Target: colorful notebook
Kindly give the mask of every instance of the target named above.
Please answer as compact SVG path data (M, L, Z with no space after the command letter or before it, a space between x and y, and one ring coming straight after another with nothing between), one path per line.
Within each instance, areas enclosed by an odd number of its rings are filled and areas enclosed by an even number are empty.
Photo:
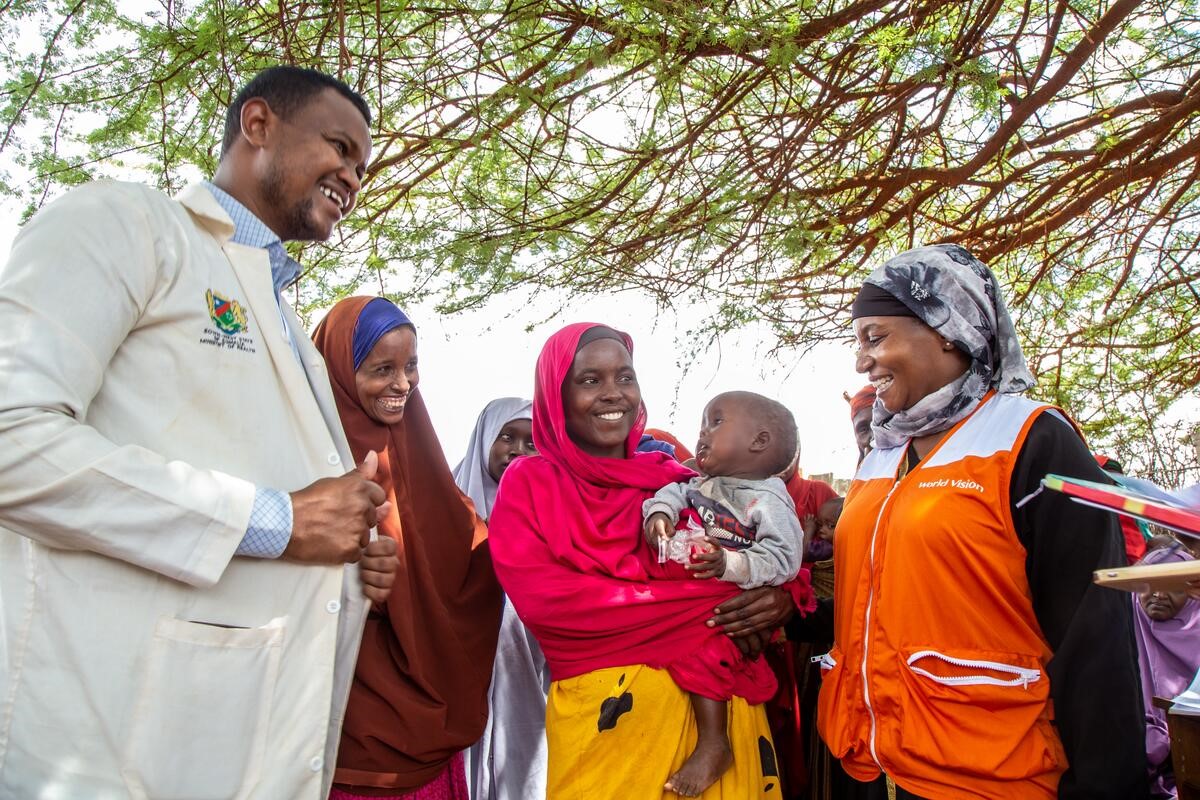
M1179 493L1170 493L1146 481L1136 481L1136 488L1103 484L1076 478L1050 474L1041 481L1044 487L1065 493L1076 502L1135 517L1194 538L1200 533L1200 509L1188 502L1194 500L1196 486ZM1104 569L1095 571L1094 579L1097 584L1133 592L1145 591L1150 588L1172 591L1184 590L1190 581L1200 580L1200 560Z
M1200 535L1200 508L1185 506L1183 499L1144 481L1139 481L1136 488L1105 484L1064 476L1049 474L1041 482L1047 488L1067 494L1078 502L1138 518L1193 537ZM1152 486L1156 491L1153 496L1147 491L1142 490Z

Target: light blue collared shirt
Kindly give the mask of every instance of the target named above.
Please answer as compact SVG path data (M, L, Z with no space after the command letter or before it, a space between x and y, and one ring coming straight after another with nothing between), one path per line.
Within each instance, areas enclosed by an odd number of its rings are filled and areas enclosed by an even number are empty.
M205 185L234 223L235 231L232 237L232 241L246 246L267 249L273 244L282 244L280 237L269 228L247 208L232 196L211 182L205 182ZM301 272L300 264L290 259L287 263L278 265L272 263L272 280L277 295L297 280Z
M280 238L241 203L211 182L205 182L206 187L233 221L236 228L231 241L247 246L267 249L270 259L272 281L283 332L296 358L300 359L299 351L283 313L280 293L298 278L301 270L298 263L287 257ZM290 495L280 490L259 486L256 490L254 503L245 534L235 553L236 555L264 558L278 558L285 550L290 540L293 526L293 511Z

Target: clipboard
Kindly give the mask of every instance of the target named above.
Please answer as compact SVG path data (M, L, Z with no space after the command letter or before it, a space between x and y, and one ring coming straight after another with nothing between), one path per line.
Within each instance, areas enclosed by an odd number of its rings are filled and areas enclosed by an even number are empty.
M1200 560L1175 562L1104 569L1094 571L1094 583L1105 587L1137 593L1154 589L1165 591L1186 591L1188 581L1200 580Z

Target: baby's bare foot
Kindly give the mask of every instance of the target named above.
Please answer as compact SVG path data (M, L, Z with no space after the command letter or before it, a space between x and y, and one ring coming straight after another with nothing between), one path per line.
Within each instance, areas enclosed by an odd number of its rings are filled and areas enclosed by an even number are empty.
M724 735L706 740L701 738L696 748L677 772L672 775L665 784L666 789L682 796L697 797L720 778L725 771L732 765L732 753L728 740Z

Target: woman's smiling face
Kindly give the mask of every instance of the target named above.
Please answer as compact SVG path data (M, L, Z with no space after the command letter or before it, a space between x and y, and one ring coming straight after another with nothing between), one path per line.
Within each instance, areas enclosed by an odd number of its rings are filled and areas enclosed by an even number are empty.
M947 342L932 328L915 318L898 316L866 316L854 320L854 330L858 345L856 368L858 372L867 374L877 393L877 397L889 412L896 413L910 408L922 399L963 375L969 366L969 360L965 353Z
M575 444L588 454L599 457L624 458L626 442L641 406L640 389L629 352L622 343L609 337L590 342L578 350L562 389L562 397L567 433Z
M416 350L417 345L415 331L409 326L405 325L392 329L380 338L355 372L355 382L359 403L369 417L383 425L394 425L402 420L409 395L416 388L419 381Z

